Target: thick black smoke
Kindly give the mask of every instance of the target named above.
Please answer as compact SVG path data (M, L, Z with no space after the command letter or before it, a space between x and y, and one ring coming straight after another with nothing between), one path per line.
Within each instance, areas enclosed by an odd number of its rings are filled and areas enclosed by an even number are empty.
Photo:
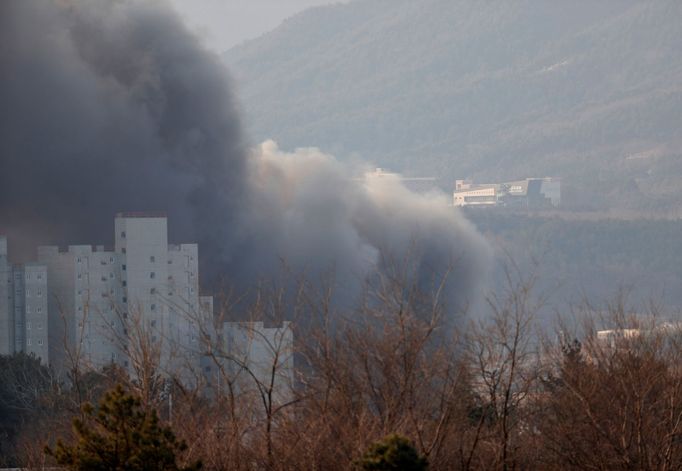
M166 211L172 240L200 242L203 272L215 280L219 275L245 286L278 271L281 260L315 278L333 267L340 285L353 294L372 271L381 266L382 254L402 255L416 246L421 257L416 272L443 272L454 262L448 293L455 302L462 303L478 286L486 259L486 248L471 226L436 197L416 196L391 179L357 181L352 178L356 169L346 168L330 157L311 149L285 155L272 142L250 151L244 141L227 73L217 56L206 52L164 1L138 0L1 0L0 9L0 231L9 234L12 248L26 254L38 243L99 243L111 240L113 214L120 211Z
M0 3L0 202L0 228L8 231L16 247L25 250L36 241L21 242L25 238L64 243L86 243L111 240L113 215L119 211L167 211L174 235L181 240L201 240L214 251L230 246L233 220L246 192L245 151L227 77L217 57L204 53L196 39L184 29L176 15L160 2L4 0Z

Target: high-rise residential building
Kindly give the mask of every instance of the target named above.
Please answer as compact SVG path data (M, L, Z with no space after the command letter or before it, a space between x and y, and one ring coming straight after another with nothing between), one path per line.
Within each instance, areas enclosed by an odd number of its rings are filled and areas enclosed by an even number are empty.
M34 355L47 364L49 360L47 271L44 265L36 263L30 263L14 266L9 262L6 237L0 237L0 354L7 355L20 352Z
M202 310L199 295L198 250L197 244L168 245L167 237L167 218L163 215L154 214L120 213L115 218L115 245L111 250L101 246L69 246L64 252L53 246L39 247L38 260L47 266L49 280L50 342L50 361L59 370L72 367L75 360L88 367L97 368L112 363L131 370L143 355L156 355L162 369L169 370L176 374L183 369L200 369L200 359L203 348L200 341L200 322L210 320L210 314Z
M77 365L82 371L116 364L135 377L140 370L141 362L150 362L164 374L171 374L190 384L201 377L210 384L215 379L218 369L237 379L236 384L242 392L258 394L259 386L273 381L273 400L279 403L289 402L293 391L293 333L289 321L273 326L257 322L227 322L219 326L214 325L212 296L199 296L198 246L194 244L168 244L166 216L158 214L119 213L114 220L114 246L71 245L62 250L56 246L38 247L38 262L14 266L9 262L6 238L0 236L0 354L23 352L34 355L62 376ZM220 352L221 367L217 368L215 356L211 352ZM272 376L273 365L277 373Z
M37 263L28 263L14 268L14 302L15 352L23 351L28 354L32 354L39 358L45 363L49 361L48 310L47 271L44 265Z

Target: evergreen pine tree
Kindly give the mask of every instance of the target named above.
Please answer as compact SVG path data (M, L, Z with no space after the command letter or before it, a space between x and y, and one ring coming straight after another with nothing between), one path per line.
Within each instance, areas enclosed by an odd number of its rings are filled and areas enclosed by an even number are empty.
M59 465L71 470L86 471L155 471L193 471L201 468L201 463L197 462L186 467L180 467L177 463L177 455L186 449L186 443L177 440L171 428L160 424L155 410L147 411L142 408L139 399L126 393L120 385L104 396L97 409L89 404L84 407L84 420L77 418L73 420L74 430L77 438L74 444L68 445L60 440L54 449L46 447L46 453L54 457Z
M426 459L420 455L408 439L396 434L388 436L384 439L373 444L358 462L360 469L368 471L426 471L429 467Z

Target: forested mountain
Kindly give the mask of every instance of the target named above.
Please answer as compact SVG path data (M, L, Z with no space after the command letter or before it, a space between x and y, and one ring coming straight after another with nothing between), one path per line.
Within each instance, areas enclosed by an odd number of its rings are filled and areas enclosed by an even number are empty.
M565 201L575 208L612 208L678 210L682 205L682 64L682 2L675 0L632 1L628 0L572 1L520 0L485 2L474 0L358 0L350 3L311 9L288 20L272 32L226 52L224 56L234 76L247 117L246 123L253 141L274 138L284 147L317 146L342 158L361 158L405 173L440 176L448 188L454 178L503 179L548 175L564 177Z

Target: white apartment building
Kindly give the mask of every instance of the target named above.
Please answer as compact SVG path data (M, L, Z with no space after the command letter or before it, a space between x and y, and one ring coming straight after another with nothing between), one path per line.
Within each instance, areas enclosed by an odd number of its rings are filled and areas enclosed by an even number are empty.
M0 354L5 355L22 352L34 355L47 364L49 360L47 272L45 265L30 263L23 265L12 266L8 258L7 241L5 237L0 236Z
M291 323L286 321L272 327L261 322L226 322L220 326L214 326L212 296L199 296L198 248L196 244L168 245L167 220L165 215L122 213L116 216L114 246L72 245L63 250L56 246L38 247L38 262L14 267L9 263L6 238L0 236L0 354L23 352L33 354L54 368L58 375L63 375L76 364L83 369L97 369L115 363L134 376L144 347L150 349L163 372L178 376L189 383L203 376L209 383L215 379L215 360L206 354L209 349L220 352L221 368L233 378L244 394L258 394L258 384L265 387L273 386L273 400L281 404L292 400L294 379L293 334ZM276 371L273 384L273 365Z
M157 356L162 369L175 374L182 374L181 369L200 370L201 348L199 323L210 319L212 313L202 312L199 294L198 249L196 244L169 245L167 238L167 220L164 215L152 214L120 213L115 218L115 245L111 250L100 246L69 246L65 252L52 245L38 248L38 260L47 267L49 282L50 340L50 363L59 371L71 367L76 356L81 365L96 369L113 362L131 371L144 353L141 349L148 348Z

